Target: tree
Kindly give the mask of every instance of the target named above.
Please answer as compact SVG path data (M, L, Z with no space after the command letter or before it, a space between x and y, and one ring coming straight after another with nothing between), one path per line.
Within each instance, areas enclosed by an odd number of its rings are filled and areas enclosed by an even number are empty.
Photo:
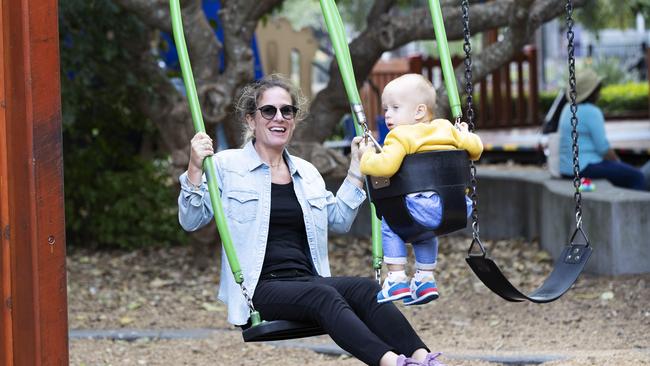
M597 34L599 30L607 28L618 28L622 29L634 27L636 15L641 14L647 20L650 14L650 0L587 0L584 7L577 12L577 18L585 28Z
M234 101L242 86L253 79L253 59L250 44L257 22L282 4L283 0L223 0L219 15L224 32L223 44L216 39L201 9L201 0L182 1L182 10L188 47L207 128L211 132L218 123L224 124L229 144L238 146L240 126L232 114ZM480 79L510 60L531 38L536 30L544 23L564 13L565 0L497 0L485 3L472 2L470 9L472 34L496 28L503 28L502 39L474 56L473 69L475 80ZM366 17L366 26L350 44L352 60L358 82L363 82L383 52L392 50L413 41L432 38L433 30L428 9L424 4L409 7L396 0L374 0ZM143 72L160 74L152 88L158 98L142 101L141 107L159 127L163 147L171 154L174 168L172 174L176 175L185 169L189 158L189 141L192 133L186 101L172 86L157 67L153 56L145 52L138 66ZM342 115L348 112L349 108L337 66L332 62L329 84L313 100L309 119L303 128L296 131L294 147L299 154L314 162L323 173L334 172L341 159L322 148L321 143L331 135ZM113 0L136 16L150 28L167 32L171 32L167 0ZM461 9L456 1L442 1L447 36L451 40L462 39ZM221 74L216 64L219 54L224 54L225 68ZM580 6L587 0L575 0L573 6ZM457 70L458 81L462 81L461 70Z

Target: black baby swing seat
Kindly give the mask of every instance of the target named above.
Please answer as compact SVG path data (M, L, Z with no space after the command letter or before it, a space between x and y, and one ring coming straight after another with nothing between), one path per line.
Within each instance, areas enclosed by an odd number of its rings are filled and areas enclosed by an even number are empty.
M424 152L407 155L404 159L400 168L391 178L369 177L369 193L376 209L376 213L379 218L384 217L391 228L397 234L406 242L414 242L450 233L465 228L467 224L467 211L465 197L470 175L470 169L468 156L466 150L445 150ZM434 191L439 194L442 204L442 221L436 230L429 229L415 221L407 208L405 198L407 194L425 191Z

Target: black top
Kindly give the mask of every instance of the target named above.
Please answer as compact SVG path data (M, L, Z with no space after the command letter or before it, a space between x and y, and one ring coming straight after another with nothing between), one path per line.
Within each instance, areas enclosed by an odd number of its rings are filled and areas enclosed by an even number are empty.
M293 182L286 184L276 184L272 183L270 221L265 257L261 275L262 279L287 276L292 278L297 273L313 274L313 267L308 245L302 210L294 190Z

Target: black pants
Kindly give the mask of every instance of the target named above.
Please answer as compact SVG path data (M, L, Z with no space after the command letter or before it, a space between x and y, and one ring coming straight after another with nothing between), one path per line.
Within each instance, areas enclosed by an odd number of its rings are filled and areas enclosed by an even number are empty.
M384 354L389 351L409 356L419 348L427 348L403 315L392 303L377 304L376 295L381 288L375 281L366 278L352 277L329 277L307 276L305 277L261 280L254 293L253 301L263 320L288 320L318 323L339 346L366 364L377 365Z

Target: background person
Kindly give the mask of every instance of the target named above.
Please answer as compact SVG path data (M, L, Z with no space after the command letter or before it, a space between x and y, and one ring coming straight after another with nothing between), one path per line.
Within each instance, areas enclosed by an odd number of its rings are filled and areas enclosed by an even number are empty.
M621 161L611 147L605 132L605 120L601 109L595 104L599 97L602 80L592 69L583 69L576 72L576 86L577 90L576 101L577 105L578 129L579 164L580 176L593 179L605 179L616 186L638 190L645 190L646 185L644 177L640 170ZM570 103L566 103L562 111L559 121L559 166L560 174L564 177L574 177L573 167L572 132ZM567 99L569 100L569 91L567 91Z

